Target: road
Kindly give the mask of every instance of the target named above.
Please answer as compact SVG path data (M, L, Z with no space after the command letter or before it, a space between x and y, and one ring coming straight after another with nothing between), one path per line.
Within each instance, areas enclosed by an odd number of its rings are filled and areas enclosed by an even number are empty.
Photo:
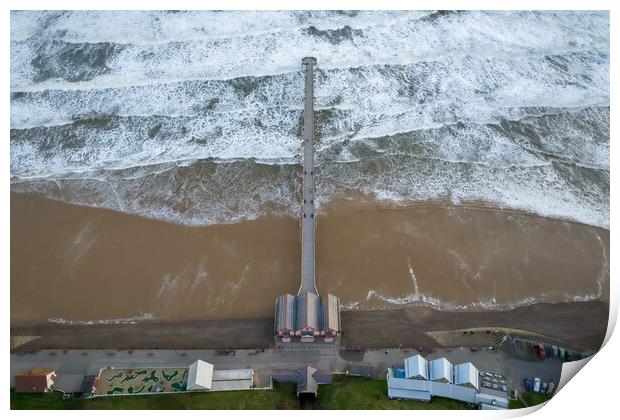
M385 379L386 367L402 366L404 358L417 354L415 349L370 350L362 353L340 350L335 345L289 345L274 349L266 349L256 354L250 350L236 350L234 356L223 355L214 350L136 350L132 352L112 350L69 350L65 353L55 350L47 350L34 353L10 355L11 386L14 386L15 373L36 367L53 370L58 374L57 388L67 392L79 391L82 375L96 375L100 368L109 366L118 367L186 367L197 359L212 363L216 369L253 368L256 373L259 387L269 386L271 369L295 369L308 364L320 369L343 374L351 364L369 364L375 367L375 377ZM562 363L556 359L535 360L527 361L510 358L493 350L483 349L474 353L465 348L437 350L424 356L429 360L444 356L454 364L470 361L480 370L501 373L507 377L509 385L521 389L523 376L540 377L542 381L558 383L561 372Z

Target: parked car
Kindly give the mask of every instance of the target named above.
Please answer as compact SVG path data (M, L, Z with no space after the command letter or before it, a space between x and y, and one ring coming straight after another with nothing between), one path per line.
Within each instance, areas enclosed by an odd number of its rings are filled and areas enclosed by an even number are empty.
M533 384L531 379L526 377L524 379L524 386L527 392L528 391L532 391L533 387Z
M533 391L537 393L541 392L540 391L541 382L540 378L534 378Z
M546 393L548 388L548 384L545 382L544 381L541 385L540 392L541 393L545 394Z
M552 394L555 386L556 385L552 382L550 382L548 386L547 393L548 394Z

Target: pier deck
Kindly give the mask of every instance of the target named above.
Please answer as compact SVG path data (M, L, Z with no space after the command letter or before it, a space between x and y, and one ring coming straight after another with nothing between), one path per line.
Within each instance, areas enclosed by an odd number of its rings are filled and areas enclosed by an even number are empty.
M315 216L314 201L315 197L314 184L314 161L313 157L314 135L313 102L314 65L316 64L316 59L312 57L305 57L302 62L305 67L305 94L304 117L304 145L303 168L303 198L302 215L301 219L302 223L302 253L301 276L301 285L298 294L301 294L309 292L318 295L315 283Z

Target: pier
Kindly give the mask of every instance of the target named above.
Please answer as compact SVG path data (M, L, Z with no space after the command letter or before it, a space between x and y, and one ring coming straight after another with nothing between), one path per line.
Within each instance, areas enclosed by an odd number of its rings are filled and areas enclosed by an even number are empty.
M305 84L303 143L303 200L301 214L301 268L300 287L296 296L288 294L277 297L276 302L274 329L276 341L289 342L297 338L303 342L315 342L317 338L322 338L322 342L332 342L341 334L340 313L340 302L338 298L330 294L322 301L319 296L315 280L315 226L316 222L315 207L314 129L314 66L318 63L314 57L307 57L302 60Z
M314 67L317 59L310 57L302 59L302 63L305 68L304 135L303 170L303 200L301 224L302 232L301 236L302 248L301 279L301 284L298 295L308 292L318 295L315 282L315 228L314 199L315 195L314 186L314 120L313 116L314 112Z

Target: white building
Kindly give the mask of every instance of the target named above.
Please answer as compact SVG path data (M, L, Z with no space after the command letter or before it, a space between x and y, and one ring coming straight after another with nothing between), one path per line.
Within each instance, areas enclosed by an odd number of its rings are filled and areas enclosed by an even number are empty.
M254 373L253 369L232 369L228 370L215 370L213 374L213 378L211 391L245 390L251 389L253 386Z
M428 363L426 359L419 355L415 355L404 360L405 366L405 377L408 379L414 379L427 380L429 379L428 372Z
M441 358L428 362L420 354L404 360L404 371L397 376L391 367L387 370L388 398L411 399L422 401L430 401L432 396L449 398L477 405L481 408L508 408L508 401L505 393L480 387L479 371L472 363L468 362L454 366L445 358Z
M213 365L197 359L189 368L187 383L187 391L219 391L242 390L247 390L252 388L254 384L254 373L253 369L240 369L214 370Z
M188 374L187 385L187 391L211 390L213 378L213 365L200 360L197 360L190 365Z
M478 389L479 387L479 371L471 362L467 362L454 366L454 384L473 388Z
M432 381L446 383L452 383L453 377L452 364L445 358L440 358L431 361L429 365L429 379Z

